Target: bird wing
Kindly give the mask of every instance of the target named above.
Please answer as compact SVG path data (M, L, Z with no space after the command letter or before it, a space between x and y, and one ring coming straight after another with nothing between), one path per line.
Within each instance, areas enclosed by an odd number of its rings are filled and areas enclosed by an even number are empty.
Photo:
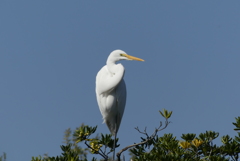
M118 84L116 88L115 88L109 92L98 95L97 93L97 99L100 111L102 115L104 122L105 123L106 123L112 135L115 135L117 133L121 123L122 118L124 113L126 101L126 95L127 95L125 82L122 78L122 81Z
M117 132L119 128L121 123L122 117L124 113L126 102L127 93L126 89L126 85L124 79L122 79L122 80L119 84L116 89L116 103L118 111L117 116L117 126L116 130L117 128L116 132Z
M120 73L119 72L113 75L110 75L109 71L108 71L106 66L104 66L98 73L96 77L96 93L98 105L104 121L107 125L112 134L115 135L119 128L124 111L126 102L126 87L125 83L123 79L124 71L124 67Z
M96 77L96 93L101 94L109 91L115 88L120 82L123 78L124 74L124 68L121 64L117 64L117 65L119 68L119 70L113 75L109 72L106 65L103 67L101 69L98 73Z

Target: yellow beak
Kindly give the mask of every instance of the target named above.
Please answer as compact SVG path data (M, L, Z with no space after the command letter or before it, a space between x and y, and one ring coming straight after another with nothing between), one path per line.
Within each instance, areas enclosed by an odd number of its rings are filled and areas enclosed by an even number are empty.
M126 57L130 60L143 61L145 61L143 59L135 57L130 55L125 54L121 54Z

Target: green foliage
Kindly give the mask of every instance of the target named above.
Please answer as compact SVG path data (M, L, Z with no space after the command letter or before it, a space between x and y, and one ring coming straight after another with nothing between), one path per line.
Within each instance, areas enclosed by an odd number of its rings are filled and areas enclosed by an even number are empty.
M206 131L205 133L201 133L197 136L194 134L189 133L187 134L182 134L181 138L184 140L178 140L171 134L165 134L160 137L157 136L152 140L150 148L146 149L146 146L142 145L140 146L136 146L130 150L135 161L153 161L151 160L158 161L173 161L177 160L182 161L227 161L231 160L236 161L239 159L240 149L240 134L238 131L238 136L232 138L228 135L223 136L221 139L223 145L218 146L212 142L219 136L219 133L212 131ZM236 118L236 123L232 124L239 128L240 121L240 117ZM163 117L167 118L168 112L162 113L160 112Z
M191 160L198 161L227 161L231 160L236 161L239 159L240 149L240 133L234 138L232 138L228 135L222 137L221 140L223 145L218 146L213 142L219 135L219 133L212 131L206 131L205 133L201 133L197 136L191 133L186 134L182 134L181 138L182 140L178 140L171 134L165 134L160 137L156 136L155 138L151 140L151 143L136 146L130 150L132 158L136 161L153 161L151 160L158 161L173 161L177 160L182 161L193 161ZM160 114L166 119L173 114L164 109L162 113L160 110ZM240 118L239 116L234 124L238 129L240 126ZM142 140L146 140L143 137Z
M148 152L144 146L144 145L140 146L136 146L136 147L130 150L135 156L135 161L144 161L142 160L149 161L154 160L158 161L173 160L192 161L192 160L196 161L201 160L215 160L222 161L229 160L229 158L233 158L233 160L238 160L238 154L240 153L239 148L240 144L236 144L236 142L231 142L228 146L224 145L220 146L215 145L212 141L218 136L218 133L211 131L206 131L206 133L202 133L197 137L195 137L195 134L183 134L181 138L185 140L182 141L178 140L171 134L165 134L161 137L156 137L152 145L153 147Z
M73 134L75 142L78 143L87 139L88 137L89 139L89 136L95 132L97 128L97 125L96 127L92 127L81 125L83 126L81 126L75 130L74 134Z
M237 117L236 119L235 117L236 123L233 123L234 127L235 126L237 127L233 130L239 131L240 129L240 117Z
M87 157L88 150L86 147L85 149L81 148L78 144L78 142L76 142L76 138L74 136L74 134L73 134L71 129L69 128L65 131L64 140L65 145L71 145L71 150L74 151L74 152L80 154L78 155L80 160L85 160ZM81 126L76 129L76 130L80 128L85 126L83 123Z
M186 141L190 142L191 141L195 138L196 134L189 133L187 134L182 134L181 138Z
M109 149L113 150L114 144L114 139L110 138L113 136L110 134L104 134L106 135L101 134L101 137L99 141L99 144L107 146L104 148L111 148ZM115 148L119 147L120 145L121 144L117 144L117 143L119 139L117 137L116 139L116 147Z
M85 159L81 159L79 158L79 154L76 150L75 152L71 147L73 146L70 144L69 144L65 146L63 145L61 146L62 152L63 150L62 155L54 157L52 157L42 158L41 156L37 157L32 157L32 161L87 161L86 157Z
M165 109L162 110L164 111L159 111L162 116L167 119L169 119L171 117L172 113L172 111L169 112Z
M141 134L145 135L145 137L141 137L141 142L130 145L124 148L117 153L118 161L120 161L120 157L123 152L129 149L132 160L137 161L199 161L236 161L239 159L240 149L240 132L233 138L228 135L223 136L219 139L221 139L222 145L217 145L213 142L219 137L219 133L214 131L207 131L198 135L192 133L182 134L181 139L183 140L179 140L172 134L163 134L162 136L158 136L156 133L166 128L170 122L167 120L172 116L172 111L168 111L164 109L158 112L165 118L165 126L162 127L162 122L160 122L160 126L156 129L152 135L148 135L145 128L143 132L136 128ZM107 134L101 134L94 137L92 136L96 131L98 126L92 127L84 125L80 125L72 134L71 128L66 130L64 139L66 144L61 146L62 152L61 156L51 157L33 157L31 161L87 161L87 156L88 152L89 152L95 155L99 155L106 161L112 159L107 156L112 152L114 141L111 135ZM237 117L235 122L232 124L237 127L233 130L240 131L240 117ZM85 149L81 148L78 144L82 142L88 147ZM116 142L116 147L119 147L118 138ZM92 158L91 161L96 161L96 158Z
M83 142L88 147L89 151L93 154L98 154L102 156L105 160L108 160L108 154L112 152L113 151L114 143L114 139L112 139L112 135L108 134L103 135L102 133L101 136L102 137L91 137L92 134L96 131L97 127L83 126L82 126L76 130L73 135L76 143ZM119 147L118 143L117 145L118 139L118 138L116 138L115 148Z
M0 161L6 161L6 153L4 151L2 156L0 156Z

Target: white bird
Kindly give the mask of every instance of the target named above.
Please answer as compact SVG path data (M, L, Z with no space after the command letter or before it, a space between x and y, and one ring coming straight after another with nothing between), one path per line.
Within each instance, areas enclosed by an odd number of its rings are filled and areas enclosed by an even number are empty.
M96 94L98 105L104 121L107 125L112 135L115 136L115 141L116 137L121 121L124 112L126 101L126 95L127 95L125 82L123 78L125 70L122 64L116 64L117 61L124 60L131 60L144 61L144 60L139 58L128 55L123 51L121 50L113 50L115 51L111 52L107 60L106 65L101 68L96 77ZM115 142L114 143L114 150L115 152Z

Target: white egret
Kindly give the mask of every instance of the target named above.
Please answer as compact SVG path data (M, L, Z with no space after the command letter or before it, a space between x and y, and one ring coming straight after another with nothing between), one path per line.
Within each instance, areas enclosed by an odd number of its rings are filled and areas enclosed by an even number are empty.
M113 50L115 51L111 52L107 60L106 65L101 68L96 77L96 94L98 105L104 121L107 125L112 135L115 136L114 141L113 158L114 160L115 150L115 145L116 137L121 121L124 112L126 101L126 97L127 93L126 90L126 86L123 78L124 76L124 68L122 64L116 64L117 61L124 60L131 60L144 61L144 60L139 58L128 55L123 51L121 50Z

